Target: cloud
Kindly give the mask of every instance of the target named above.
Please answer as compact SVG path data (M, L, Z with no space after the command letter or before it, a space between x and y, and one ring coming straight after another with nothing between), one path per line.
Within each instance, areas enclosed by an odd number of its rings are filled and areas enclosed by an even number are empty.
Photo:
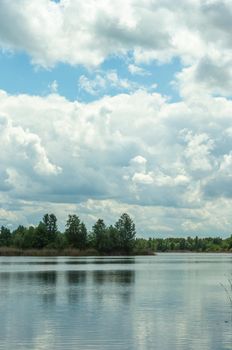
M117 1L101 0L97 1L63 0L56 2L49 0L13 1L2 0L0 4L0 46L3 51L18 52L26 52L31 58L32 63L49 69L60 62L72 65L83 65L89 68L97 67L108 58L116 56L130 57L130 64L126 63L131 74L144 75L148 73L140 67L141 63L150 63L155 60L160 63L168 62L174 58L178 58L182 64L182 68L176 78L175 83L179 90L182 97L189 98L210 94L225 96L231 96L232 59L231 52L232 45L231 34L232 6L230 1L201 1L195 0L179 1L177 7L170 1L137 0ZM135 89L132 83L125 79L119 78L116 72L98 74L92 79L84 75L79 80L80 87L90 94L96 95L97 91L107 89L109 85L123 89Z
M80 210L90 225L93 221L93 217L103 214L103 208L97 214L97 209L105 203L110 203L112 215L107 216L108 220L115 217L117 213L126 209L137 217L144 214L144 230L148 232L156 228L166 227L167 231L182 232L190 226L203 230L212 228L211 221L216 209L210 212L210 208L219 208L219 203L231 201L231 120L232 102L224 98L209 97L204 100L189 100L171 103L164 99L161 95L140 90L129 94L124 93L112 97L108 96L91 103L70 102L57 94L41 97L23 95L13 96L1 91L0 96L0 111L1 115L0 128L2 143L0 176L1 184L2 208L13 213L17 212L27 222L33 221L21 203L31 203L30 208L37 208L40 202L40 213L48 208L67 208ZM231 222L227 212L219 211L223 222ZM86 212L86 206L89 201L97 206L94 210ZM224 232L222 223L218 222L214 227ZM152 213L159 213L157 219L150 222ZM182 214L174 218L167 218L174 212L176 216L178 211ZM226 233L230 224L225 224L224 229ZM19 206L15 212L15 204ZM207 215L199 214L207 211Z
M135 218L140 218L140 228L147 232L158 230L165 232L230 232L231 221L230 208L232 199L231 184L232 155L231 144L232 131L231 124L232 103L230 99L232 75L231 35L232 5L229 0L217 1L180 0L177 5L171 0L120 0L113 2L109 0L68 1L2 0L0 4L0 46L3 52L27 52L33 65L51 69L60 62L72 65L82 65L88 68L78 81L80 93L96 96L94 102L72 102L59 95L57 80L52 81L49 86L51 94L45 97L31 96L21 94L13 96L0 90L0 131L2 143L0 157L0 199L5 215L14 222L20 221L31 223L45 210L53 208L61 215L62 221L69 210L79 210L90 225L102 213L109 222L123 211L130 211ZM153 60L160 65L170 61L174 58L181 62L172 83L180 96L180 101L172 103L158 93L152 92L157 85L149 86L145 79L147 63L151 73ZM109 65L110 58L117 56L121 58L134 80L127 78ZM100 64L105 61L107 68L105 72ZM136 82L143 78L144 86Z
M2 162L8 165L6 169L16 166L20 164L26 167L32 167L32 171L38 174L47 176L52 175L56 175L61 172L61 168L51 163L48 158L47 153L44 147L42 146L40 137L39 136L24 129L20 126L13 126L11 120L5 117L1 117L0 122L1 127L0 132L1 139L3 144L0 158Z
M135 173L132 178L132 181L137 184L143 184L148 185L153 183L153 179L151 175L149 174L139 173Z
M53 81L51 81L53 82L49 84L49 88L51 93L57 93L58 92L58 88L59 86L57 81L55 80Z
M213 140L209 138L209 136L205 133L197 134L193 135L191 131L185 130L181 130L180 135L184 136L184 141L188 144L184 152L184 156L189 166L192 171L201 171L203 172L212 170L212 166L210 158L210 154L214 148L214 144Z
M152 74L150 73L144 69L138 66L133 64L129 64L128 68L129 72L133 75L139 75L144 76Z
M33 63L47 67L52 66L58 62L63 62L71 64L83 64L89 66L97 66L111 54L126 54L133 51L136 62L148 61L155 59L162 61L169 60L173 57L179 56L183 62L190 64L207 56L220 58L230 56L231 42L231 26L232 10L230 1L197 1L193 0L179 1L178 6L173 6L172 1L133 0L112 2L108 0L89 0L85 2L78 0L69 1L63 0L56 2L48 0L37 1L33 0L12 1L2 0L0 6L0 46L5 50L25 51L31 56ZM131 69L135 73L139 68L132 64ZM36 12L36 20L33 16Z
M176 74L176 83L181 94L185 98L191 98L191 99L208 95L216 95L230 97L231 95L231 90L232 86L231 81L232 77L231 58L226 59L218 56L214 58L210 58L206 56L201 59L192 65L186 68L183 68L182 71Z
M137 89L142 89L143 87L136 83L130 80L126 79L120 78L116 70L108 70L110 71L102 72L100 71L95 74L94 78L89 78L85 75L81 75L78 82L79 91L84 91L91 95L97 96L103 94L109 94L112 89L118 92L125 91L133 91Z
M31 195L34 196L39 189L43 187L43 179L55 177L62 172L62 168L50 161L46 150L42 144L41 139L38 135L29 131L20 126L14 126L11 119L5 115L0 118L0 134L2 142L0 157L0 172L2 185L1 188L2 193L6 195L11 193L9 202L14 201L14 198L25 198ZM9 218L14 214L11 212Z

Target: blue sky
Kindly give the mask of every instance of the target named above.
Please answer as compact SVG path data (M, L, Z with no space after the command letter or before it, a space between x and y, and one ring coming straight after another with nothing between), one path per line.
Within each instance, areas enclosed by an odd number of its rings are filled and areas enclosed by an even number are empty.
M37 66L33 66L30 61L30 57L25 53L14 53L2 52L0 56L0 66L1 88L11 94L24 94L44 96L48 95L52 90L51 84L55 81L57 82L57 92L69 100L80 100L84 102L89 102L97 99L105 94L112 96L124 91L129 91L126 89L109 86L106 92L103 88L95 97L79 87L79 78L83 75L90 79L94 79L98 72L106 72L115 70L121 79L127 79L132 81L141 87L149 88L154 84L158 85L153 90L161 94L166 95L173 101L176 101L180 98L177 90L172 83L174 81L176 73L181 70L181 64L179 60L174 58L168 63L164 64L160 63L144 64L140 66L147 73L143 75L137 74L132 74L128 69L129 63L133 64L133 60L129 56L125 57L115 56L107 58L99 67L93 69L89 69L82 65L73 66L62 63L58 63L52 68L45 68Z
M232 5L229 1L198 1L194 0L180 1L177 6L172 1L130 0L113 2L109 0L66 1L2 0L0 6L0 131L1 142L0 163L0 224L16 227L20 223L27 225L34 224L47 212L54 212L59 219L59 226L63 229L68 214L77 213L90 229L99 216L109 224L115 222L121 213L128 212L134 219L140 236L230 235L232 224L231 208L232 202L232 103L231 99L232 79L231 31Z

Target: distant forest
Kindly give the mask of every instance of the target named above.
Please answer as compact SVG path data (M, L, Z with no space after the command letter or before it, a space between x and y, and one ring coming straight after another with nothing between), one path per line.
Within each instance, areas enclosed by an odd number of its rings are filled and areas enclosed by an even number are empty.
M107 226L102 219L99 218L88 233L86 226L77 215L69 215L66 223L64 232L59 232L57 224L57 217L53 214L45 214L41 222L36 226L25 227L20 224L17 229L11 231L8 227L2 226L0 230L0 255L18 255L28 252L28 255L37 252L38 256L42 251L52 255L113 255L140 255L153 254L156 252L176 252L180 251L187 252L232 252L232 235L228 238L224 239L217 237L200 238L197 236L193 238L189 237L185 238L136 238L136 230L134 222L128 214L124 212L114 225Z

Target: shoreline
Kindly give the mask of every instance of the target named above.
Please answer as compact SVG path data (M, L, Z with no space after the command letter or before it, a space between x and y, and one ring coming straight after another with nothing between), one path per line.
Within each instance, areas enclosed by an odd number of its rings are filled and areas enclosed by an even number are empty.
M98 250L92 249L81 250L73 248L68 248L60 250L54 249L21 249L10 247L1 247L0 250L0 257L3 256L15 256L48 257L62 257L62 256L66 257L70 256L71 257L90 257L97 256L101 257L108 256L140 256L153 256L157 254L154 252L141 252L137 254L136 253L132 254L128 254L120 252L116 252L109 254L102 254L97 251Z
M155 256L159 254L171 253L174 254L189 254L193 253L202 254L213 254L211 253L218 254L222 253L225 254L232 254L232 251L207 251L203 252L195 251L164 251L166 252L159 251L153 252L149 251L145 252L139 252L131 254L128 254L120 252L116 252L109 254L100 254L97 250L93 249L82 250L71 248L67 248L62 250L52 249L21 249L10 247L0 247L0 257L15 256L41 257L69 257L67 256L74 257L92 257L96 256L100 257L109 256L122 256L120 257L127 256Z

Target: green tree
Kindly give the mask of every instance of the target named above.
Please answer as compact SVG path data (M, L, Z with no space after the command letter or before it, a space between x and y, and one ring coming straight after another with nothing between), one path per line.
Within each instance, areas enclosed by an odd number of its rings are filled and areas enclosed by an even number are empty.
M82 249L86 248L87 240L87 231L85 226L84 223L82 223L77 215L69 215L66 225L66 229L65 234L68 244L73 247L77 248Z
M157 251L159 251L163 252L167 251L167 244L166 240L165 240L161 238L160 238L155 241L157 241L157 245L156 247Z
M95 249L96 249L101 253L105 251L106 247L106 226L103 220L102 219L98 219L96 223L93 225L92 230L93 244Z
M43 222L46 228L47 232L47 238L48 244L54 243L56 239L58 230L57 227L57 219L55 215L53 214L45 214L43 218Z
M120 237L119 232L116 227L115 227L111 225L107 228L107 244L108 252L110 253L115 252L115 253L120 250Z
M17 247L22 249L27 248L25 244L25 238L28 238L26 232L27 234L28 229L22 225L19 225L17 229L13 231L12 235L13 237L13 245Z
M115 226L119 233L120 245L120 249L121 247L122 251L128 254L132 252L134 247L135 241L136 230L135 229L135 225L133 221L127 213L123 213L119 219L116 223Z
M183 238L181 238L179 242L179 246L180 250L185 250L186 248L186 240Z
M0 233L0 246L4 246L6 247L11 245L12 243L12 237L11 232L7 227L1 226Z
M33 238L32 247L37 249L41 249L47 246L49 242L48 233L46 225L45 226L44 222L40 222L38 226L35 229L33 233Z
M228 249L231 250L232 250L232 234L229 239L228 237Z
M80 226L80 232L79 243L79 247L81 250L86 249L87 245L87 230L85 224L82 222Z

